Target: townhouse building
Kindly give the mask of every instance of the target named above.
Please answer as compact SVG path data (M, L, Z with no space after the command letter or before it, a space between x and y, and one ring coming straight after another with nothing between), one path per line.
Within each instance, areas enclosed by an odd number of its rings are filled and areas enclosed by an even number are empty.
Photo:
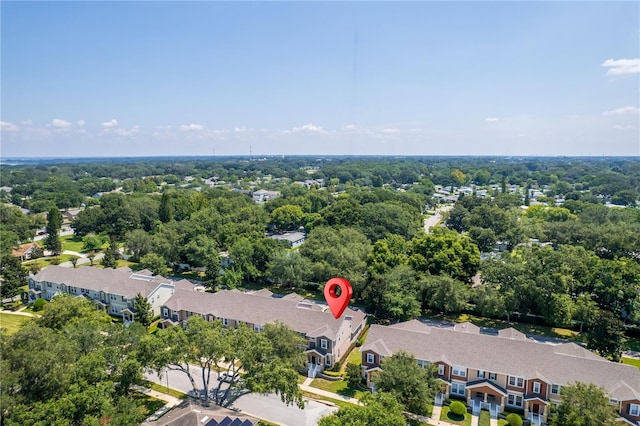
M174 281L161 276L153 276L151 272L147 270L133 272L130 268L126 267L115 269L101 269L89 267L67 268L58 265L47 267L29 278L29 297L31 301L41 298L51 300L56 294L69 294L75 296L83 296L92 301L97 309L103 310L112 316L121 317L126 321L132 321L136 318L133 302L138 293L147 298L152 307L154 316L160 314L160 308L171 296L178 289L195 293L197 289L193 284L186 280Z
M326 306L306 299L296 294L291 294L284 296L275 295L266 289L254 292L241 292L237 290L225 290L214 293L197 293L177 290L161 307L161 327L181 325L192 315L199 315L209 322L220 318L224 326L234 327L243 322L256 331L261 331L266 324L279 321L287 325L307 339L306 357L308 373L312 378L320 371L333 366L343 358L366 326L366 316L363 311L356 309L347 309L340 319L335 319Z
M546 422L551 408L561 403L561 388L576 382L592 383L605 389L612 405L618 410L622 420L634 425L640 424L640 371L635 367L609 361L574 343L550 344L535 342L513 328L500 330L497 335L482 334L478 327L469 323L459 324L452 328L431 327L415 320L389 326L371 325L366 341L361 348L363 374L370 386L372 375L382 368L384 358L402 350L413 355L421 366L435 364L438 369L438 377L442 383L442 392L437 399L453 397L464 400L475 413L484 407L496 414L506 409L519 410L535 425Z

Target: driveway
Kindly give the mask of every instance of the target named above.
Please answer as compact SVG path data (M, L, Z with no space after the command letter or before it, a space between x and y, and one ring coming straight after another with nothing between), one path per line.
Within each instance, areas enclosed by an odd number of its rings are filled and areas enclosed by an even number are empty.
M306 401L305 409L300 409L295 406L288 406L281 401L279 396L274 394L247 394L235 401L233 407L249 415L266 420L270 422L285 426L314 426L318 424L320 418L330 414L338 408L313 400ZM192 390L190 382L184 373L175 371L164 372L161 380L155 373L145 374L146 379L167 387L167 375L169 387L187 393ZM192 365L192 374L196 381L201 381L202 369ZM211 381L217 385L215 374L212 372Z

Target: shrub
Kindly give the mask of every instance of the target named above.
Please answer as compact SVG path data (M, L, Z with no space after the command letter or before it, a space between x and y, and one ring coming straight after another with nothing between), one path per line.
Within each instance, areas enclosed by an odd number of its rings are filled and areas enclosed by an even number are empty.
M50 264L53 265L59 265L60 263L60 259L58 257L54 257L50 259Z
M37 299L33 304L33 311L36 312L41 311L44 307L46 303L46 301L45 300L40 298L41 299Z
M456 415L460 416L464 416L464 415L467 411L465 404L459 401L453 401L450 406L450 412Z
M511 426L522 426L523 424L523 420L518 414L512 413L506 416L507 423Z
M345 378L347 382L349 387L353 389L357 387L361 380L361 370L359 366L355 364L349 363L346 365Z

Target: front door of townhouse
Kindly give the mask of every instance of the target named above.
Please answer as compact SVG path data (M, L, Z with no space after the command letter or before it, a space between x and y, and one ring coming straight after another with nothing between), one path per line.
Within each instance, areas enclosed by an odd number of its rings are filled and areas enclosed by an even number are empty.
M536 403L533 404L532 412L536 414L540 414L540 405Z
M311 363L314 364L316 364L316 359L315 355L312 355L311 359Z

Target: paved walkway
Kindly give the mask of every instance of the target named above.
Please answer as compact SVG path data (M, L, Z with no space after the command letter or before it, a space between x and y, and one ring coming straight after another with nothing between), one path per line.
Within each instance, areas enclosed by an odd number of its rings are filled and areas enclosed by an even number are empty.
M342 401L349 402L354 404L363 405L358 399L345 396L335 393L327 391L310 386L312 379L307 378L304 383L299 385L300 389L307 392L317 395Z
M471 421L471 426L478 426L479 420L479 416L477 415L472 414Z
M22 312L23 309L26 309L26 307L24 307L17 311L5 310L0 310L3 314L7 314L23 316L31 317L35 317L37 316L33 314L28 312Z

